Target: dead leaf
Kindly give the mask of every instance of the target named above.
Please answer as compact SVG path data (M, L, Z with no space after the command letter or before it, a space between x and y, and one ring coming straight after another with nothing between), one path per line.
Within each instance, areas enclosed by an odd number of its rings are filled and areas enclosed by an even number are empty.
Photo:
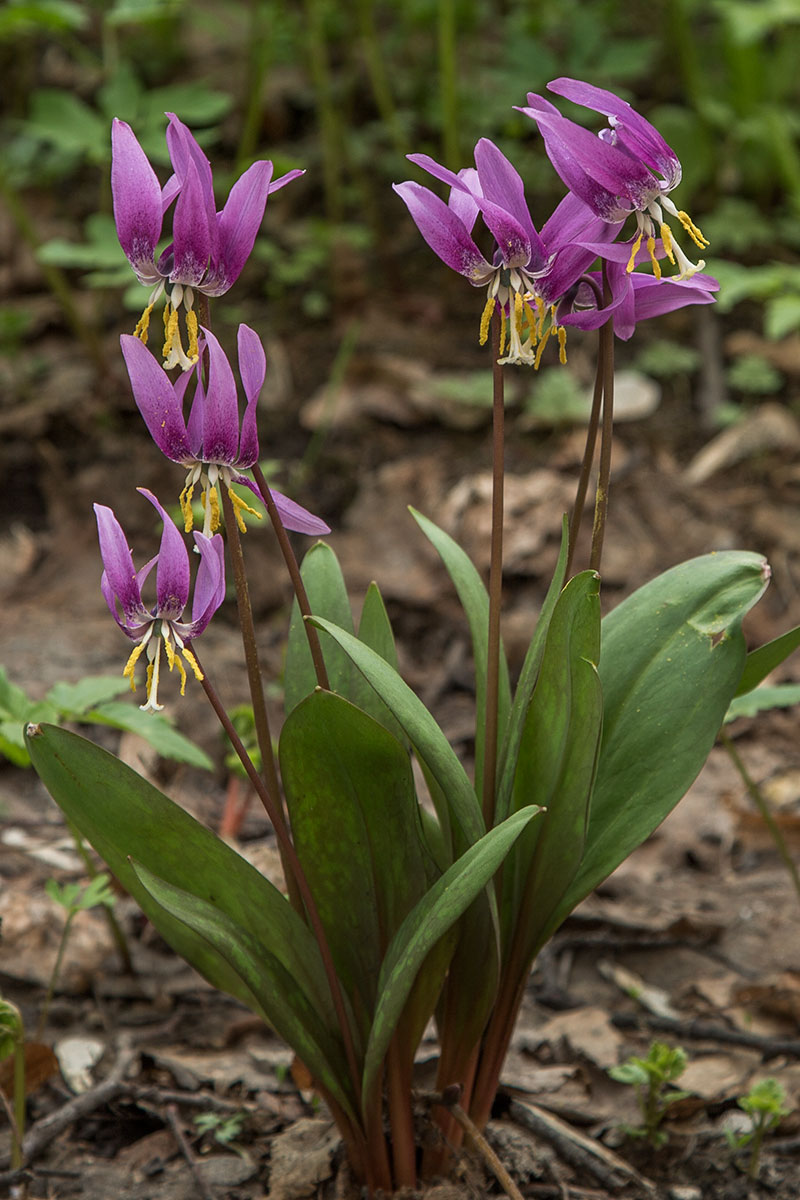
M49 1079L59 1073L59 1063L51 1047L43 1043L25 1042L24 1047L25 1079L25 1096L30 1095ZM13 1097L14 1083L14 1056L13 1054L0 1063L0 1089L10 1101Z

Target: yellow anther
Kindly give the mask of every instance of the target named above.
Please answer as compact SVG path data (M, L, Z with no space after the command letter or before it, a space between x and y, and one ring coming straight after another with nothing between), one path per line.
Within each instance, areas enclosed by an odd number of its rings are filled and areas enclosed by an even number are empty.
M479 344L484 345L487 340L491 318L495 308L496 301L494 296L490 294L487 299L481 318L480 329Z
M216 532L220 525L220 511L217 491L215 487L210 487L207 492L204 490L201 496L201 502L205 510L208 505L210 513L210 528L212 532Z
M135 328L133 336L139 339L145 346L147 343L150 318L155 302L153 301L147 305Z
M710 244L685 211L681 210L676 213L683 227L687 232L698 247L704 249Z
M541 339L543 332L544 322L546 310L543 300L539 296L535 296L535 303L537 315L537 319L535 333L535 340Z
M196 362L199 356L198 339L198 321L197 316L193 309L189 309L186 314L186 321L189 338L187 354L189 359L193 362Z
M204 677L199 665L194 656L188 648L184 647L181 651L184 658L190 666L197 680L202 681Z
M626 268L626 273L632 273L635 266L635 258L641 246L643 238L643 234L640 230L640 232L634 243Z
M249 513L259 519L261 519L263 514L259 512L249 505L237 494L229 487L228 493L232 501L237 522L239 528L242 533L246 533L246 524L243 517L243 510Z
M194 489L194 483L190 483L180 492L179 501L185 524L185 532L189 533L192 531L194 523L194 516L191 503Z
M660 233L665 253L667 257L673 266L675 265L675 259L673 249L672 233L670 227L665 223L661 223L660 228Z
M186 672L182 663L176 654L171 642L168 638L164 638L164 644L170 672L176 668L181 679L180 692L181 697L185 694L186 678Z
M506 344L507 332L507 321L505 313L502 309L500 314L501 320L501 325L499 350L501 357L504 353Z
M518 291L514 293L514 321L517 332L521 337L522 329L522 319L524 307L523 295Z
M651 234L647 239L647 249L653 268L655 278L660 280L662 274L660 265L655 255L655 239Z
M155 670L155 663L152 662L148 664L146 674L146 691L148 703L150 702L151 694L153 687L153 681Z
M544 349L551 335L553 328L550 324L538 344L534 361L534 369L538 370Z
M130 679L131 690L135 692L135 666L145 646L145 642L141 642L135 646L127 661L123 671L123 677ZM147 668L149 673L151 668Z
M557 329L557 334L559 346L559 360L562 365L566 365L567 361L566 349L567 333L566 327L560 325Z
M167 304L165 307L164 319L165 323L165 340L162 351L162 356L165 360L169 357L175 341L179 337L178 322L178 311Z

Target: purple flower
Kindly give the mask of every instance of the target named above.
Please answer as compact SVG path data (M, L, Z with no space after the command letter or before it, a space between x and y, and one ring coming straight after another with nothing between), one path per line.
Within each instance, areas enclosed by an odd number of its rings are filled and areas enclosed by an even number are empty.
M232 482L246 486L261 500L261 492L240 472L253 466L259 456L256 405L265 378L266 360L261 342L254 330L241 323L238 332L238 361L246 402L244 414L240 422L236 385L230 364L215 335L203 328L199 346L200 355L195 370L195 391L188 422L183 419L183 400L192 375L184 372L174 383L163 368L137 337L122 334L121 345L137 405L156 444L167 457L187 469L186 482L180 498L187 533L194 523L191 502L194 489L199 483L205 512L204 531L206 538L219 527L218 486L223 483L231 495L240 528L245 531L242 509L259 516L231 487ZM317 535L331 532L327 524L276 490L271 492L284 526L291 530ZM201 361L207 348L209 367L207 386L203 383Z
M251 251L264 215L268 195L304 172L296 169L272 182L273 164L263 159L251 165L235 183L221 212L216 211L210 162L187 127L170 112L166 140L174 173L163 188L128 123L113 119L111 181L115 222L120 243L140 282L154 288L135 334L146 343L149 320L154 305L166 287L164 360L168 368L178 365L187 371L197 359L197 318L193 308L195 290L214 297L225 293L237 279ZM161 233L163 216L174 200L172 241L156 260L156 249ZM178 328L178 310L184 305L189 338L188 355L183 349Z
M451 187L447 204L428 189L411 181L394 185L429 246L446 264L467 278L475 286L487 285L487 299L481 323L481 345L487 340L490 318L498 306L503 317L502 348L508 335L508 353L502 362L539 364L542 350L552 332L557 331L563 360L565 331L554 324L555 305L596 258L579 243L613 239L622 223L606 223L577 197L568 194L538 234L525 200L522 180L513 165L491 141L482 138L475 147L475 167L453 173L425 155L409 155L410 160ZM498 245L492 263L487 262L472 237L472 229L479 211Z
M713 303L720 284L711 275L696 273L688 278L659 278L653 275L628 271L629 249L623 244L611 246L588 246L591 253L600 253L607 261L607 277L612 296L611 302L603 308L600 298L603 290L602 276L599 271L585 274L559 305L557 320L564 326L575 326L585 330L598 328L613 315L615 334L623 340L629 340L639 322L689 305ZM648 259L647 251L640 249L635 256L637 264ZM656 247L656 254L662 249L659 243Z
M94 504L104 570L101 581L101 590L114 619L126 635L136 644L123 671L135 691L134 673L136 662L145 649L148 661L146 710L161 710L157 695L162 642L170 670L176 667L181 678L181 695L185 690L186 672L180 657L184 658L198 679L204 678L190 647L191 641L203 631L225 597L223 540L219 534L209 539L199 532L193 535L201 560L195 582L191 621L182 619L190 594L190 572L189 557L181 534L155 496L144 488L138 488L160 513L164 528L158 554L137 572L125 535L112 510L104 505ZM156 605L150 609L146 608L140 591L154 565L156 569Z
M691 263L674 240L664 212L676 217L698 247L704 249L708 243L686 212L678 210L668 194L681 180L681 166L678 158L656 129L626 102L608 91L574 79L560 78L547 85L550 91L607 116L610 125L597 136L562 115L548 99L532 93L527 96L528 106L518 109L538 123L550 160L567 187L605 221L616 222L635 211L638 229L629 255L628 270L632 272L635 258L644 238L656 275L655 234L657 224L666 256L680 267L678 279L685 279L703 268L705 262Z

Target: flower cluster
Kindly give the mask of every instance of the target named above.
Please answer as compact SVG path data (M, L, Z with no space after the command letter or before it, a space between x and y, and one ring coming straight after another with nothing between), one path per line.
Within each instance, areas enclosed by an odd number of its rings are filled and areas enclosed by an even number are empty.
M186 468L185 484L179 498L186 533L193 532L193 495L198 489L204 512L203 530L192 535L199 558L190 619L183 619L190 593L190 559L181 533L157 498L145 489L138 489L160 513L164 529L159 553L137 572L122 528L110 507L95 505L103 567L101 589L114 618L135 645L123 672L135 689L135 666L143 652L148 662L145 709L159 710L158 690L162 645L170 671L177 668L184 693L187 663L198 680L204 678L190 644L205 628L225 596L224 543L220 533L220 487L228 492L239 529L245 531L243 512L261 516L231 485L247 488L258 502L268 503L258 484L242 473L255 466L259 453L256 406L266 376L266 356L257 332L242 323L238 330L238 366L246 404L241 419L235 377L226 354L206 323L201 327L195 307L196 293L209 298L224 294L237 279L253 247L269 194L304 173L296 169L274 181L271 161L256 161L235 183L221 212L216 210L211 165L189 129L170 112L166 137L173 173L163 188L129 125L116 119L112 127L112 189L115 220L120 243L139 281L153 288L133 336L122 335L121 346L136 403L151 435L164 456ZM330 532L326 523L272 488L269 495L285 529L316 535ZM165 296L163 364L147 348L150 316L161 295ZM155 566L156 604L146 608L141 589ZM165 216L174 202L170 243L157 254ZM185 314L186 350L179 329L179 310ZM195 384L187 418L184 403L191 383ZM168 372L176 366L182 370L173 381Z
M712 303L718 282L702 272L705 262L691 263L679 246L665 215L674 216L699 248L708 244L687 213L677 209L669 194L681 180L680 161L655 128L615 94L579 81L562 78L547 85L552 92L607 116L610 125L597 135L564 117L549 100L532 92L519 110L536 122L553 166L569 191L540 231L534 226L519 173L494 144L484 138L475 146L475 166L454 173L425 155L410 155L408 159L450 187L447 203L426 187L411 181L394 185L427 243L446 264L488 292L480 329L481 345L486 341L492 315L499 311L501 322L501 362L538 365L550 335L557 336L561 361L565 361L567 326L594 329L613 318L616 335L629 339L637 321L687 305ZM484 257L471 234L478 214L497 244L491 263ZM635 214L636 230L627 243L616 240L630 214ZM678 268L677 276L662 279L661 259L665 258ZM601 272L589 270L598 258L604 261L608 292L604 294ZM653 273L636 272L641 264L649 264Z

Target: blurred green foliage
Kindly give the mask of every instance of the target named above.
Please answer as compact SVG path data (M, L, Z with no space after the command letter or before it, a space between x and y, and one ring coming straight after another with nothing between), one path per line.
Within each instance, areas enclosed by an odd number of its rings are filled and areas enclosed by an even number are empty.
M233 177L256 157L272 156L278 172L293 164L307 167L305 182L272 203L257 249L253 276L277 311L299 299L304 319L314 321L349 301L339 270L343 256L365 274L365 292L385 275L386 259L419 242L388 189L391 182L415 173L402 156L411 151L427 151L456 168L467 164L477 137L493 137L514 159L527 182L538 225L562 193L533 126L512 109L558 74L582 77L627 97L656 124L683 160L684 178L677 200L696 218L713 243L707 265L724 283L719 312L735 308L769 340L800 331L800 72L800 5L797 0L572 0L357 0L346 6L331 0L229 0L223 5L207 0L8 0L0 15L0 52L6 115L0 126L6 192L25 193L60 183L76 228L38 250L45 264L83 273L88 287L117 287L127 271L109 224L109 124L113 114L129 121L156 167L165 166L164 111L176 111ZM737 386L764 391L772 385L744 366ZM575 107L569 115L596 128L596 115ZM226 171L216 169L221 188L227 186Z

